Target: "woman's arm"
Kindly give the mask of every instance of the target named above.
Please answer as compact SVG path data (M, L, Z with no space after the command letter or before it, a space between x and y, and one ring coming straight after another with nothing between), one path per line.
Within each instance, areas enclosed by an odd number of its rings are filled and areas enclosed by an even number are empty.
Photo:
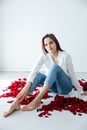
M75 86L77 90L81 93L83 93L83 91L77 79L76 75L74 71L72 60L70 55L68 53L67 58L67 69L69 70L67 70L70 78L73 85L74 86Z
M25 86L19 93L17 96L18 101L20 102L28 96L29 90L32 83L28 81Z
M25 86L20 92L17 96L17 98L19 101L20 102L28 95L29 91L30 88L33 81L33 80L40 69L44 62L43 58L44 60L43 55L41 55L38 59L31 71L31 72L28 77L27 82Z

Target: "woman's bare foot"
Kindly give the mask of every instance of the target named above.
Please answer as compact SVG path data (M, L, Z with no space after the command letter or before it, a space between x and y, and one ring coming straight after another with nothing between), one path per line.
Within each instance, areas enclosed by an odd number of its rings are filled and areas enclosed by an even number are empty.
M9 116L11 114L15 111L20 109L20 105L18 101L14 101L16 102L13 102L8 110L9 111L4 112L3 115L5 117Z
M27 105L21 108L22 111L31 111L38 107L39 105L40 107L41 101L39 100L34 100Z

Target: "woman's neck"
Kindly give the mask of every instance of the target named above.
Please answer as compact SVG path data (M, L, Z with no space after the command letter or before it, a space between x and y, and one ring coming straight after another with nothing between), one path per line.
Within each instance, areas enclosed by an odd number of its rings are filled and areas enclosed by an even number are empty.
M58 56L59 50L58 52L52 53L50 53L51 56L54 63L57 64L58 64Z
M54 52L49 54L54 58L56 58L58 55L58 51Z

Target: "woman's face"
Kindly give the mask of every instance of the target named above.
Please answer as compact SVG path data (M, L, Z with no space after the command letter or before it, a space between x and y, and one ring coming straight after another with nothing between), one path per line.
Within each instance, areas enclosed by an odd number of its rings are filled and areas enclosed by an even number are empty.
M57 52L57 50L56 43L49 37L48 37L44 39L44 44L45 48L48 52L49 53L53 53Z

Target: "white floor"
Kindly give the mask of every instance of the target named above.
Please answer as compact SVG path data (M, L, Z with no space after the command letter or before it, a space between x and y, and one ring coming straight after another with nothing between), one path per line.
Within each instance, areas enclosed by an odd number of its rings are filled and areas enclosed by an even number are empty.
M52 112L52 116L51 116L48 118L42 117L38 117L38 113L39 114L36 110L30 112L26 112L18 111L15 112L10 116L6 118L5 118L2 116L4 111L9 107L9 104L7 102L8 98L1 98L0 101L0 130L33 130L48 130L46 129L55 130L87 130L87 114L83 114L83 116L73 115L72 113L65 111L60 112L56 111ZM27 79L28 72L0 72L0 91L5 88L9 85L10 85L11 81L15 80L19 78L23 78L26 77ZM77 73L77 75L78 79L79 79L83 78L87 80L87 73ZM71 96L78 96L78 94L77 92L73 92L72 94L71 92ZM48 103L51 99L46 99L48 100L43 100L44 104ZM87 100L87 97L85 96L81 96L78 98L83 98L81 99Z

